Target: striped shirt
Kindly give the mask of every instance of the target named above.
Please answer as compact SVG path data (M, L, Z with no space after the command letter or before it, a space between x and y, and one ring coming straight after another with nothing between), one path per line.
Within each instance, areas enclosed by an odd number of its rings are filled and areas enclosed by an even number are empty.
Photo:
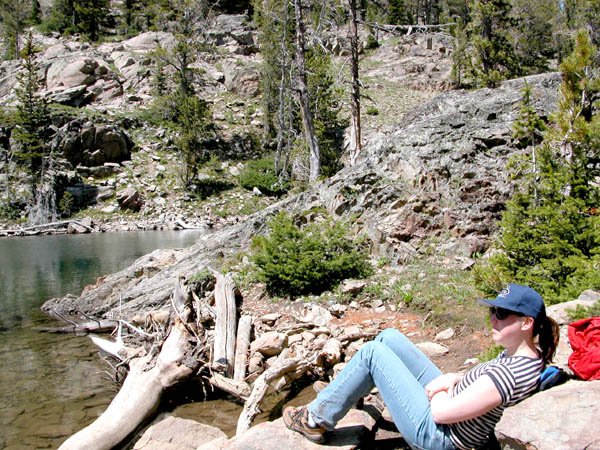
M503 351L496 359L478 365L467 372L463 378L454 388L453 395L457 395L482 375L488 375L497 387L502 399L502 403L482 416L456 423L450 425L450 437L456 448L463 450L478 448L484 445L500 419L505 408L516 404L532 395L536 390L540 374L545 364L541 359L522 356L507 357Z

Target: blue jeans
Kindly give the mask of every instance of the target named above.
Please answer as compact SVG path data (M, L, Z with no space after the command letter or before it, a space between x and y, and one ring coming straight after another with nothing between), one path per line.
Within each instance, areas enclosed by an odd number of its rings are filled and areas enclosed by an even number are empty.
M359 399L367 394L376 386L396 425L405 440L413 449L444 450L454 449L448 426L435 423L431 414L429 401L424 388L429 382L441 374L440 370L407 338L396 329L387 329L380 333L375 340L364 345L341 372L307 407L314 420L326 429L332 430L336 424Z

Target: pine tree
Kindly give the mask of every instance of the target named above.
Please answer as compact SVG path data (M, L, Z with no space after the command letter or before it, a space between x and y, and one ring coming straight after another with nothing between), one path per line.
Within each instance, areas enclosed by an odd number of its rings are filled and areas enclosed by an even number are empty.
M20 48L19 44L21 39L21 34L24 28L28 25L30 16L30 8L18 3L13 0L0 0L0 37L3 42L5 49L4 59L11 59L18 58L20 53Z
M558 0L512 0L513 5L512 12L516 25L513 31L515 42L515 51L523 68L523 72L527 74L548 71L548 59L555 57L555 39L554 32L557 26L560 5Z
M74 2L76 0L55 0L46 19L43 23L41 29L47 31L55 31L68 34L77 32Z
M108 22L109 16L110 0L56 0L51 8L49 16L42 25L42 30L56 31L67 34L79 33L83 34L92 41L98 40L102 34L102 30Z
M210 155L204 144L204 139L212 134L212 122L208 104L197 96L194 87L199 74L192 66L200 52L206 49L206 39L205 35L208 10L205 3L192 0L170 0L170 10L176 20L173 24L176 46L170 51L160 47L153 53L156 60L155 89L156 98L152 109L153 119L164 119L178 134L176 145L183 162L180 175L183 182L188 187L192 185L201 164L209 159ZM166 84L165 72L168 68L174 76L175 86L170 93Z
M15 121L15 128L12 134L19 146L14 153L21 166L29 172L32 199L36 198L37 187L41 180L44 158L48 152L48 137L50 118L47 101L39 95L38 91L42 85L42 79L38 74L38 68L34 61L34 49L30 35L23 52L23 69L18 76L19 87L15 91L19 101Z
M100 35L101 28L107 21L110 3L109 0L74 0L74 7L76 20L75 24L79 32L83 33L92 41L97 41Z
M315 177L335 170L339 156L341 140L337 134L341 125L337 115L339 108L339 93L335 89L335 84L331 72L331 57L318 45L313 45L319 38L306 32L303 39L298 37L295 13L306 6L280 0L256 0L254 4L255 18L259 31L259 40L264 63L261 67L265 129L268 138L277 140L277 152L275 158L275 171L283 176L287 175L287 163L294 148L299 145L298 135L305 134L304 143L317 143L319 147L319 171L315 170L314 154L311 177ZM319 22L305 29L312 31L325 26L329 19L340 12L330 8L318 17ZM309 178L304 174L305 158L305 149L295 158L297 178ZM308 111L311 115L314 131L312 135L303 124L303 115ZM303 54L303 58L299 58L298 42L303 40L306 45ZM305 83L306 90L299 89ZM303 71L306 79L302 80ZM303 95L297 95L302 90Z
M29 22L33 25L38 25L40 24L42 19L42 15L41 6L39 0L32 0L31 5L31 9L29 17Z
M474 52L474 60L473 69L476 80L489 87L494 87L502 80L521 75L520 62L515 54L511 34L516 24L515 18L511 14L511 3L507 0L476 0L472 5L471 9L472 21L469 26Z
M458 88L463 88L465 81L465 74L470 72L471 67L469 55L467 50L468 46L468 39L464 24L461 21L455 29L455 39L454 37L455 47L451 55L453 63L452 66L451 78L454 84Z
M404 0L389 0L389 11L386 18L386 22L389 24L410 24L409 15Z
M537 153L538 175L525 179L522 189L508 202L501 224L500 247L503 252L491 258L490 263L499 283L513 280L533 286L551 303L574 298L585 288L600 288L600 217L599 213L600 191L596 181L600 175L600 116L597 112L597 104L600 92L600 80L592 65L595 51L587 34L582 31L577 37L575 50L561 65L564 81L560 89L560 99L558 109ZM489 273L482 269L482 280L490 280Z
M522 105L520 109L519 115L513 127L514 129L513 137L516 139L518 147L523 148L531 147L531 155L526 155L520 164L528 177L533 195L533 205L538 206L538 195L537 191L538 175L537 152L537 146L543 139L543 133L546 129L545 123L532 106L531 96L532 90L526 81L525 86L522 91L523 95ZM527 170L526 166L530 161L531 169Z

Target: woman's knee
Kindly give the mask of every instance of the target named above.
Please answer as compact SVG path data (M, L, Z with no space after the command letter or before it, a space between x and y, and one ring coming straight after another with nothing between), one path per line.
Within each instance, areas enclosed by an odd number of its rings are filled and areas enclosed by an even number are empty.
M415 350L415 345L411 340L398 330L390 328L383 331L378 335L378 341L390 348L395 354L401 358L403 358L407 355L412 356Z
M380 334L376 337L376 341L385 343L396 342L407 338L398 330L394 328L388 328L379 333Z
M386 345L382 342L377 340L373 340L366 343L362 346L359 352L360 356L363 360L370 360L380 352L385 349L389 350Z

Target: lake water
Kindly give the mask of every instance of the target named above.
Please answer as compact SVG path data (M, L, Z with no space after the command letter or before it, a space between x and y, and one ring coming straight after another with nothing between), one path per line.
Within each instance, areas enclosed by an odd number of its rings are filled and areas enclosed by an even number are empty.
M190 246L200 235L199 231L181 231L44 236L11 238L0 238L0 448L12 449L57 448L66 438L92 421L105 410L116 392L115 384L109 379L108 366L98 355L97 350L88 338L35 331L33 327L57 325L39 309L45 300L70 294L79 294L85 285L94 283L97 277L118 271L128 266L136 259L158 248L174 248Z

